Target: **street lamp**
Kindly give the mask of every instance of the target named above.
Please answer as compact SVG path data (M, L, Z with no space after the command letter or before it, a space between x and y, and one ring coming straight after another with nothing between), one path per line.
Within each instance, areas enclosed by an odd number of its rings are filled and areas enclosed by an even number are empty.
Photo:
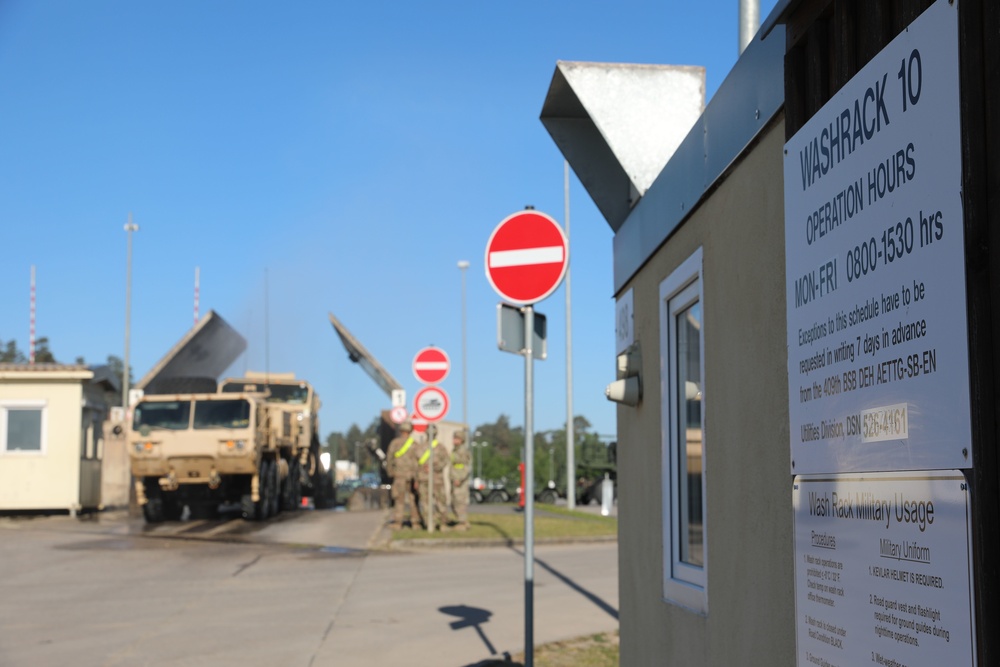
M462 303L461 307L462 351L462 419L465 429L469 428L467 413L467 328L466 305L466 271L470 265L467 260L459 260L457 265L461 272L461 297Z
M139 226L133 223L131 211L128 217L128 223L123 227L127 233L127 265L126 288L125 333L122 387L123 385L122 402L123 408L128 409L129 403L128 397L130 388L129 377L130 328L131 304L132 245L132 233L139 230Z
M474 464L476 467L476 477L482 482L482 457L483 455L482 448L488 446L489 442L471 441L471 447L473 448ZM475 437L482 436L480 431L475 431ZM477 464L476 455L478 449L478 462Z

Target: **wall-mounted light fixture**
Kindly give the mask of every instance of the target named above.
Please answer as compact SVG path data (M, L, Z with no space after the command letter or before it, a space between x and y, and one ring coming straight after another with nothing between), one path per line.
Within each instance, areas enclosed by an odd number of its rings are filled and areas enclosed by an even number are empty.
M617 356L617 375L618 379L607 386L605 392L607 398L612 401L634 407L641 401L642 395L640 374L641 360L641 354L638 341L637 341Z

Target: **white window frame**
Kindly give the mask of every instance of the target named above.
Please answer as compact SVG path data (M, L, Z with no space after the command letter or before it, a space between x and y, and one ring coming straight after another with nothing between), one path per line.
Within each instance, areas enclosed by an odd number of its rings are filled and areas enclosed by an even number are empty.
M2 400L0 404L0 455L7 456L36 456L45 455L47 451L47 402L43 400ZM32 409L41 411L40 446L39 450L8 450L8 413L10 409Z
M673 501L679 491L675 482L680 472L679 457L688 443L679 441L678 389L674 380L676 376L676 328L674 315L695 303L701 303L703 326L699 333L701 392L705 396L704 378L704 324L705 312L703 296L702 249L699 248L660 284L659 294L660 326L661 440L663 523L663 596L665 600L704 614L708 614L708 563L707 536L708 532L706 467L705 402L703 397L701 413L702 449L701 473L702 559L703 566L698 567L682 561L680 555L679 527L681 523L681 503Z

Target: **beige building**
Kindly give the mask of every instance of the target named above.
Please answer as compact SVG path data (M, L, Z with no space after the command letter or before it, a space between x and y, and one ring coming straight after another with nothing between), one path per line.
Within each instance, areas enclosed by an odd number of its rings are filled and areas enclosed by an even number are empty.
M0 511L76 511L98 508L101 504L102 459L104 452L104 424L108 414L108 397L119 385L104 367L50 364L0 364Z
M542 121L613 230L618 377L607 392L617 402L621 665L746 666L774 667L813 664L996 664L999 642L989 630L997 621L998 500L1000 489L996 451L995 332L990 323L997 292L989 230L996 211L996 85L984 62L996 62L999 40L983 40L979 25L1000 26L996 7L958 1L957 33L961 42L962 110L962 147L965 226L983 252L966 254L971 358L981 360L970 368L972 442L957 445L969 464L895 466L862 458L874 448L868 441L824 470L805 470L793 451L816 451L827 434L790 427L792 407L824 395L819 390L790 392L789 285L802 275L786 276L787 250L803 240L786 245L786 201L803 183L786 183L786 144L840 90L926 10L954 12L957 3L924 0L860 3L782 1L656 177L645 187L632 156L636 146L619 145L613 100L627 85L594 90L580 70L597 69L607 79L627 77L627 66L559 62L541 114ZM853 483L850 470L864 470L876 495L883 489L889 497L917 477L936 493L955 479L954 494L970 508L937 521L960 539L933 542L937 559L919 565L953 583L935 604L957 629L946 643L919 637L919 651L906 645L906 623L920 623L919 610L900 618L894 640L885 641L877 604L891 605L878 596L887 540L871 539L860 522L829 521L823 509L797 501L800 479L817 486ZM926 39L910 47L883 77L893 84L948 56ZM925 586L898 587L912 611L933 599ZM968 535L969 557L947 571L939 553L961 548ZM927 176L920 192L908 191L902 203L922 202L932 185ZM915 433L896 439L895 451L914 451ZM865 82L856 97L875 99L875 83ZM921 154L921 174L929 174L936 156ZM926 90L957 79L925 77ZM914 259L906 268L916 276L929 268ZM824 166L800 177L797 153L791 172L802 182ZM956 409L947 416L956 425L970 416ZM900 109L891 111L895 127L904 126ZM941 30L939 22L922 23L921 31ZM912 141L923 147L926 133L914 132ZM832 526L830 534L801 527ZM912 531L925 545L936 538ZM897 77L900 61L914 63ZM919 90L904 90L911 105ZM839 399L840 384L826 386ZM877 90L888 97L879 73ZM615 379L609 350L609 380ZM841 436L833 424L830 441ZM944 507L944 494L931 498ZM648 134L633 124L633 135Z

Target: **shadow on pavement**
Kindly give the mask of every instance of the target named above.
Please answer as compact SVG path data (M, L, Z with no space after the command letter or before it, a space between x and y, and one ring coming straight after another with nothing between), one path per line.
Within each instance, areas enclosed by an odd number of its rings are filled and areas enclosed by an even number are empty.
M466 667L523 667L522 663L515 662L511 660L509 654L505 654L504 659L489 659L465 666Z
M542 567L565 584L582 595L588 600L617 621L619 618L619 611L595 594L579 585L574 581L543 561L535 557L533 562ZM524 557L524 551L515 547L511 547L515 552Z
M462 605L455 606L447 606L439 608L439 611L445 614L458 617L457 620L451 622L450 626L454 631L468 627L473 627L476 631L491 655L496 653L495 647L491 643L483 631L481 626L489 621L492 612L484 609Z

